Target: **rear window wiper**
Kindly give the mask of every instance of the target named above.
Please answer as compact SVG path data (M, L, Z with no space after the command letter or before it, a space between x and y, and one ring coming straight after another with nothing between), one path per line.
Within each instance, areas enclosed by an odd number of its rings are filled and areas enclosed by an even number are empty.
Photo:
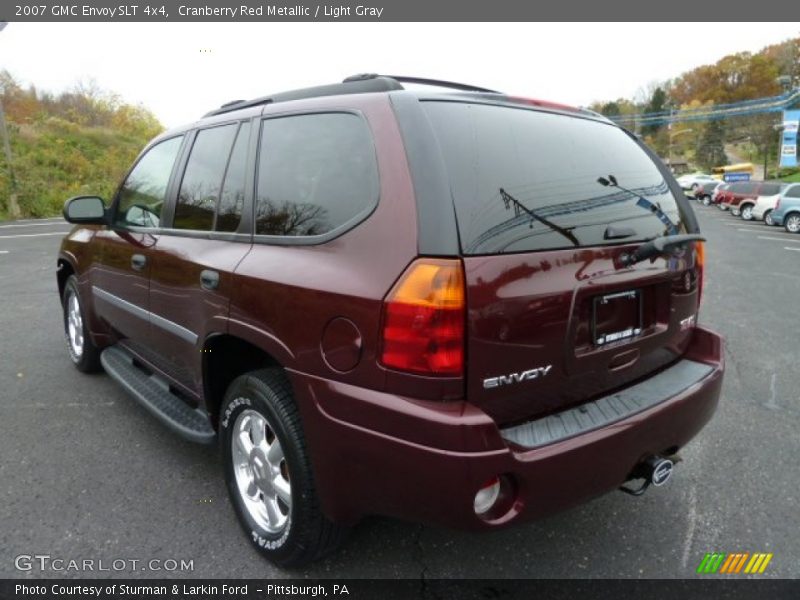
M620 261L623 266L630 266L642 261L662 254L672 248L684 245L690 242L705 242L706 238L699 234L676 234L657 237L646 242L637 247L633 252L620 255Z
M506 209L510 209L511 205L513 204L518 215L521 210L531 217L531 228L533 220L539 221L554 231L565 237L575 246L580 246L580 243L576 236L568 229L562 227L537 214L528 208L511 195L501 188L499 190L502 199L505 204Z

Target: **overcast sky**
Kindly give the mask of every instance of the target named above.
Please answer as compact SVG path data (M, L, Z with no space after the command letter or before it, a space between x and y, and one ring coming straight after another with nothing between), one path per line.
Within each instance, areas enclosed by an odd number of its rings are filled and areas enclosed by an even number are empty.
M81 80L94 79L101 88L119 93L126 101L145 104L168 127L191 121L226 101L264 95L278 91L338 81L353 73L374 72L462 81L511 93L579 105L633 95L649 83L674 77L696 66L711 63L732 52L751 51L800 35L799 23L681 24L528 23L506 24L292 23L148 24L54 24L10 23L0 34L0 65L25 83L58 93Z

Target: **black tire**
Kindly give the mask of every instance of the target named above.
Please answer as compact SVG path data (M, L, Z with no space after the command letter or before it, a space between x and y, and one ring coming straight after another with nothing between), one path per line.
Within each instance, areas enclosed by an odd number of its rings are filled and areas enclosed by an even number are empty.
M285 374L280 368L269 368L248 373L235 379L228 388L220 413L219 440L224 466L224 475L230 497L240 523L251 543L267 559L280 567L297 567L318 559L335 550L344 540L348 529L330 522L321 511L300 416ZM271 477L280 477L289 483L291 496L288 504L279 499L273 484L256 484L255 468L269 469L273 466L266 457L268 453L263 454L263 460L238 469L240 479L237 483L235 436L247 422L259 419L255 413L265 420L266 428L265 441L278 441L282 450L281 461ZM259 507L259 500L265 504L270 489L286 522L273 532L257 521L248 505ZM242 478L252 479L255 493L248 502L240 488ZM265 492L261 486L269 487ZM253 444L253 448L263 447Z
M784 226L785 230L789 233L796 234L800 233L800 213L788 213L784 218Z
M89 373L98 372L102 370L100 359L101 350L94 345L89 334L85 305L81 299L76 276L70 275L65 284L62 299L62 309L65 338L70 358L77 369L82 372ZM76 340L70 332L79 330L81 343L79 348ZM73 298L77 303L77 309L80 319L76 319L71 309L74 309Z
M711 203L711 197L709 196L704 196L702 199L702 204L705 206L709 206Z
M739 215L743 220L748 221L753 220L752 210L754 205L751 204L746 204L740 207Z
M772 219L772 215L771 217L772 210L767 210L764 214L764 221L765 225L769 226L773 226L774 225L774 221Z

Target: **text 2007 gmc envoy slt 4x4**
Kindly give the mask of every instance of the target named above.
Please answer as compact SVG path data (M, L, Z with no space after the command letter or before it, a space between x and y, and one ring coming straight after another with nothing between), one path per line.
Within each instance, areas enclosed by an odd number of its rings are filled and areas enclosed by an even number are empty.
M506 95L477 87L415 78L360 75L335 84L227 104L194 123L166 132L147 145L107 207L99 197L73 197L63 209L75 227L64 239L57 262L69 355L79 370L103 369L166 425L192 441L219 444L232 503L250 541L269 559L283 567L308 562L336 548L348 526L371 513L448 526L487 529L545 515L620 487L636 495L669 479L675 454L708 422L716 407L724 374L721 338L696 324L703 284L704 248L692 210L676 182L653 153L630 133L590 111ZM439 85L434 92L404 89L408 83Z

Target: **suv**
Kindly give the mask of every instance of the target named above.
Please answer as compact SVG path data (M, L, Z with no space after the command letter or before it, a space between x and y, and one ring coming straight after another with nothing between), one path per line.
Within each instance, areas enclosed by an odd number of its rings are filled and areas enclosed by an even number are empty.
M712 200L717 190L726 185L723 181L716 181L704 182L699 185L694 192L694 196L696 200L701 202L705 206L709 206L712 202Z
M800 233L800 183L789 184L781 193L771 214L772 225L783 226L788 233Z
M731 199L731 214L740 216L744 221L751 221L754 217L753 210L760 197L769 197L778 195L784 186L781 182L757 182L756 187L751 195L740 195Z
M57 260L68 352L79 371L103 369L165 425L192 442L218 443L231 502L251 544L279 566L300 565L334 549L348 527L370 513L472 529L490 529L560 510L622 486L635 495L668 481L675 454L712 418L724 373L721 338L696 323L704 274L703 243L689 202L659 159L631 133L592 112L451 83L449 92L408 91L402 84L430 81L363 74L332 85L228 104L193 123L161 134L144 149L107 208L98 197L75 197L65 204L65 218L77 226L65 237Z

